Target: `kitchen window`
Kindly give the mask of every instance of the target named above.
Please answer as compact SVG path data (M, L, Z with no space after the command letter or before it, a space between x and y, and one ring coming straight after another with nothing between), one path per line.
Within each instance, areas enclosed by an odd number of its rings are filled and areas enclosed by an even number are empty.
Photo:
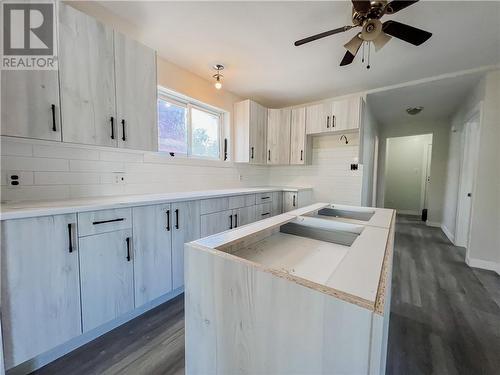
M160 89L158 97L158 141L159 151L187 157L219 160L221 153L221 125L223 113L205 104L181 96L177 97L170 93L166 93L164 89Z

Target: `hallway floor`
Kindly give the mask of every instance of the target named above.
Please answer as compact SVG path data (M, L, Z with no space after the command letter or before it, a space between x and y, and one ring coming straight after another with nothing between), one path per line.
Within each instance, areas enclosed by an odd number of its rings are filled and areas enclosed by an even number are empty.
M387 367L387 374L498 374L500 367L500 277L493 272L471 269L464 263L465 249L452 246L440 229L427 227L415 217L399 216L397 223L395 244L391 315ZM172 300L95 340L39 370L37 374L179 374L184 373L184 341L183 296Z

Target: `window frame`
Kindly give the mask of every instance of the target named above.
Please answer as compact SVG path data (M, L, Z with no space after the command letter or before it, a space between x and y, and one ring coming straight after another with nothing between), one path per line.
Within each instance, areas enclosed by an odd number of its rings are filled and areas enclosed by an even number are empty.
M186 108L186 125L187 147L187 153L180 153L174 152L175 156L179 156L190 159L198 160L223 161L223 133L224 111L204 103L159 86L158 89L157 99L166 101L175 105ZM192 153L192 108L213 115L218 118L218 156L214 157L194 155ZM158 152L164 154L169 154L171 151L163 151L158 149ZM159 134L158 136L158 144L159 142Z

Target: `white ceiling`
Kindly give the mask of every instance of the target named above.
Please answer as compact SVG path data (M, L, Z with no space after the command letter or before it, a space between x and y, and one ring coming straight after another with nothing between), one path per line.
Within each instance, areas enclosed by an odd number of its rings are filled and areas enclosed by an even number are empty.
M353 30L299 47L292 46L295 40L337 27L350 24L351 3L347 1L329 2L238 2L191 2L107 1L100 3L116 15L134 24L140 30L144 42L158 50L159 54L168 60L202 77L211 79L213 63L222 63L226 66L224 84L227 89L241 96L255 99L265 105L276 107L307 102L481 66L498 64L500 60L500 3L472 1L422 1L392 16L385 16L384 19L393 19L433 32L433 37L418 48L394 38L378 53L372 53L370 71L363 67L359 58L350 66L340 68L339 64L345 52L342 46L355 34Z
M479 81L481 77L481 73L470 74L423 83L416 85L402 87L374 93L367 95L367 101L374 116L380 125L393 125L411 122L417 122L447 120L455 113L458 107L466 98L468 94L472 91ZM406 113L406 108L421 106L425 108L418 114L411 116Z

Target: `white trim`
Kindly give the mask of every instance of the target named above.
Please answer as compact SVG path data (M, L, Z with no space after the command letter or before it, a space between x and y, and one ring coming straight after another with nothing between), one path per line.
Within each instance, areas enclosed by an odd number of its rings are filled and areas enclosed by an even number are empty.
M442 230L446 236L450 241L453 244L455 244L455 239L454 234L452 234L450 230L445 226L447 225L442 224L441 227Z
M421 216L421 211L415 210L404 210L396 209L397 213L400 214L408 215Z
M478 259L470 258L467 255L465 260L467 265L471 267L493 271L500 275L500 263Z
M425 221L426 226L432 227L441 228L441 223L437 222L426 221L426 223Z

